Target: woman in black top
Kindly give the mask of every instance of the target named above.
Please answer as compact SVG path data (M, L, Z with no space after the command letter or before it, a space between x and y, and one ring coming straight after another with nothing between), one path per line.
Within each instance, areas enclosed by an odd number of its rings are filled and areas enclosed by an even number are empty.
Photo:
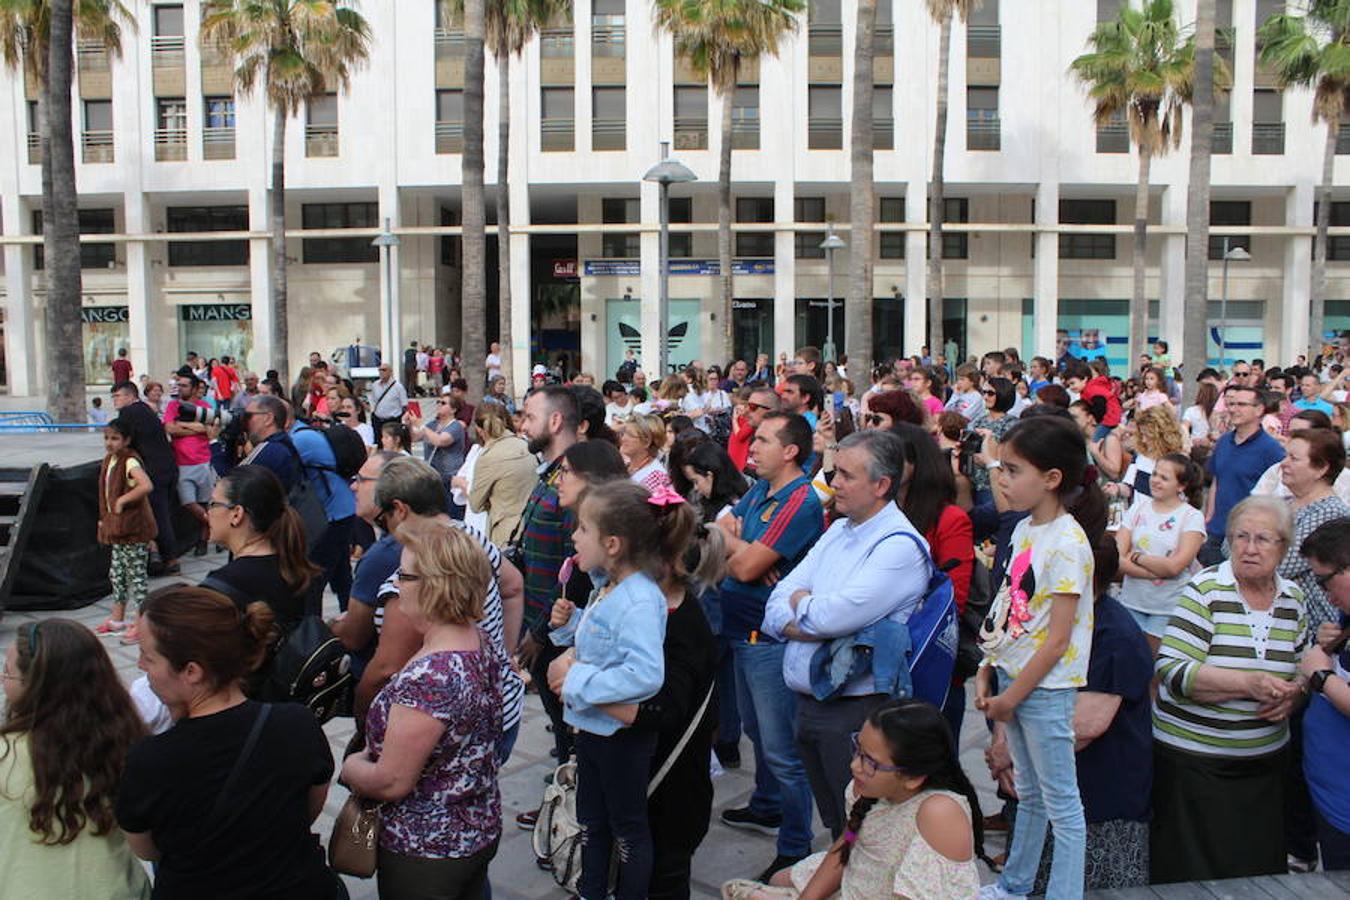
M217 481L207 510L211 541L227 546L232 561L210 573L202 584L232 598L241 609L255 600L267 604L281 629L287 630L303 618L306 587L319 570L308 561L300 516L288 505L284 489L274 473L261 465L242 465Z
M142 611L140 665L156 695L171 709L176 723L167 732L140 740L130 751L115 803L116 818L136 855L157 862L153 898L203 900L249 897L253 900L328 900L340 894L311 826L323 808L334 766L327 740L310 710L299 704L264 705L246 699L239 684L261 662L274 625L271 611L262 603L252 603L242 612L225 596L199 587L175 585L151 593Z

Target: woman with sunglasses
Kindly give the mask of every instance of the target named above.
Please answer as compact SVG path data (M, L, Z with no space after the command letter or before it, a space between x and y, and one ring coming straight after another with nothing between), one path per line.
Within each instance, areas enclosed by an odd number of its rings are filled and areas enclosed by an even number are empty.
M1015 388L1011 380L1003 377L993 377L987 379L981 390L986 415L974 431L983 435L990 435L997 441L1001 441L1006 432L1019 420L1008 414L1017 400ZM981 455L975 459L976 464L972 471L972 488L976 505L993 501L989 470L985 467L988 461Z
M464 463L468 451L469 437L465 425L457 416L461 404L458 398L446 392L435 399L435 416L429 421L405 412L405 422L409 428L411 441L422 441L424 458L440 475L448 497L452 489L452 480ZM464 508L448 499L452 518L463 519Z
M114 797L129 749L146 731L104 648L88 628L67 619L51 619L18 626L5 657L2 677L6 712L0 727L0 860L5 896L68 900L97 897L113 900L140 900L151 894L146 874L134 857L114 817Z

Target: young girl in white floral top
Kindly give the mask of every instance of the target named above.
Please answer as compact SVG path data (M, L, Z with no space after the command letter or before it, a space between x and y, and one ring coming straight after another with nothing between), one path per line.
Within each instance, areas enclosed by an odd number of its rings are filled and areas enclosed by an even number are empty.
M998 882L981 890L981 899L1021 898L1031 893L1049 822L1054 826L1054 852L1048 896L1070 900L1084 895L1086 824L1075 772L1073 715L1077 690L1086 684L1093 620L1094 547L1106 530L1106 502L1087 464L1084 436L1071 422L1056 417L1038 416L1019 423L1009 431L1001 446L1000 484L1011 508L1030 513L1013 530L1012 555L1005 581L980 632L985 658L977 680L976 705L990 720L1005 722L1020 803L1007 863Z
M841 900L877 900L900 897L921 900L970 900L980 888L975 856L984 858L982 820L975 791L958 762L955 742L940 710L925 701L902 698L876 709L853 737L855 751L851 766L852 780L844 794L850 813L845 833L828 851L817 853L775 874L770 886L744 880L728 882L722 888L723 900L819 900L836 896Z

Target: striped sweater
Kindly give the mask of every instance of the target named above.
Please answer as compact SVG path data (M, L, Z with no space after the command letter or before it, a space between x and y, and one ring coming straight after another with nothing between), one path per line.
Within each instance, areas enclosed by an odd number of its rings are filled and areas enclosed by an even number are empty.
M1296 676L1298 658L1305 645L1308 628L1302 591L1292 582L1277 575L1277 595L1267 616L1249 609L1239 593L1230 562L1202 571L1187 585L1166 629L1155 668L1160 681L1153 717L1153 736L1160 743L1186 752L1223 757L1257 757L1279 750L1288 740L1287 722L1269 722L1258 717L1259 702L1249 699L1232 699L1217 703L1202 703L1191 696L1201 665L1248 672L1263 672L1289 681ZM1263 653L1258 653L1258 641L1269 624Z

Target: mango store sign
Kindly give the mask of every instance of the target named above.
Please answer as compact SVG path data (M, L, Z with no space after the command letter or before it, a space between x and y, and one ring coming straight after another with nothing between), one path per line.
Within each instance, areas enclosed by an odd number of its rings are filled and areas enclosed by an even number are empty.
M188 322L236 321L251 321L251 305L246 303L236 303L234 304L187 304L179 307L181 321Z

